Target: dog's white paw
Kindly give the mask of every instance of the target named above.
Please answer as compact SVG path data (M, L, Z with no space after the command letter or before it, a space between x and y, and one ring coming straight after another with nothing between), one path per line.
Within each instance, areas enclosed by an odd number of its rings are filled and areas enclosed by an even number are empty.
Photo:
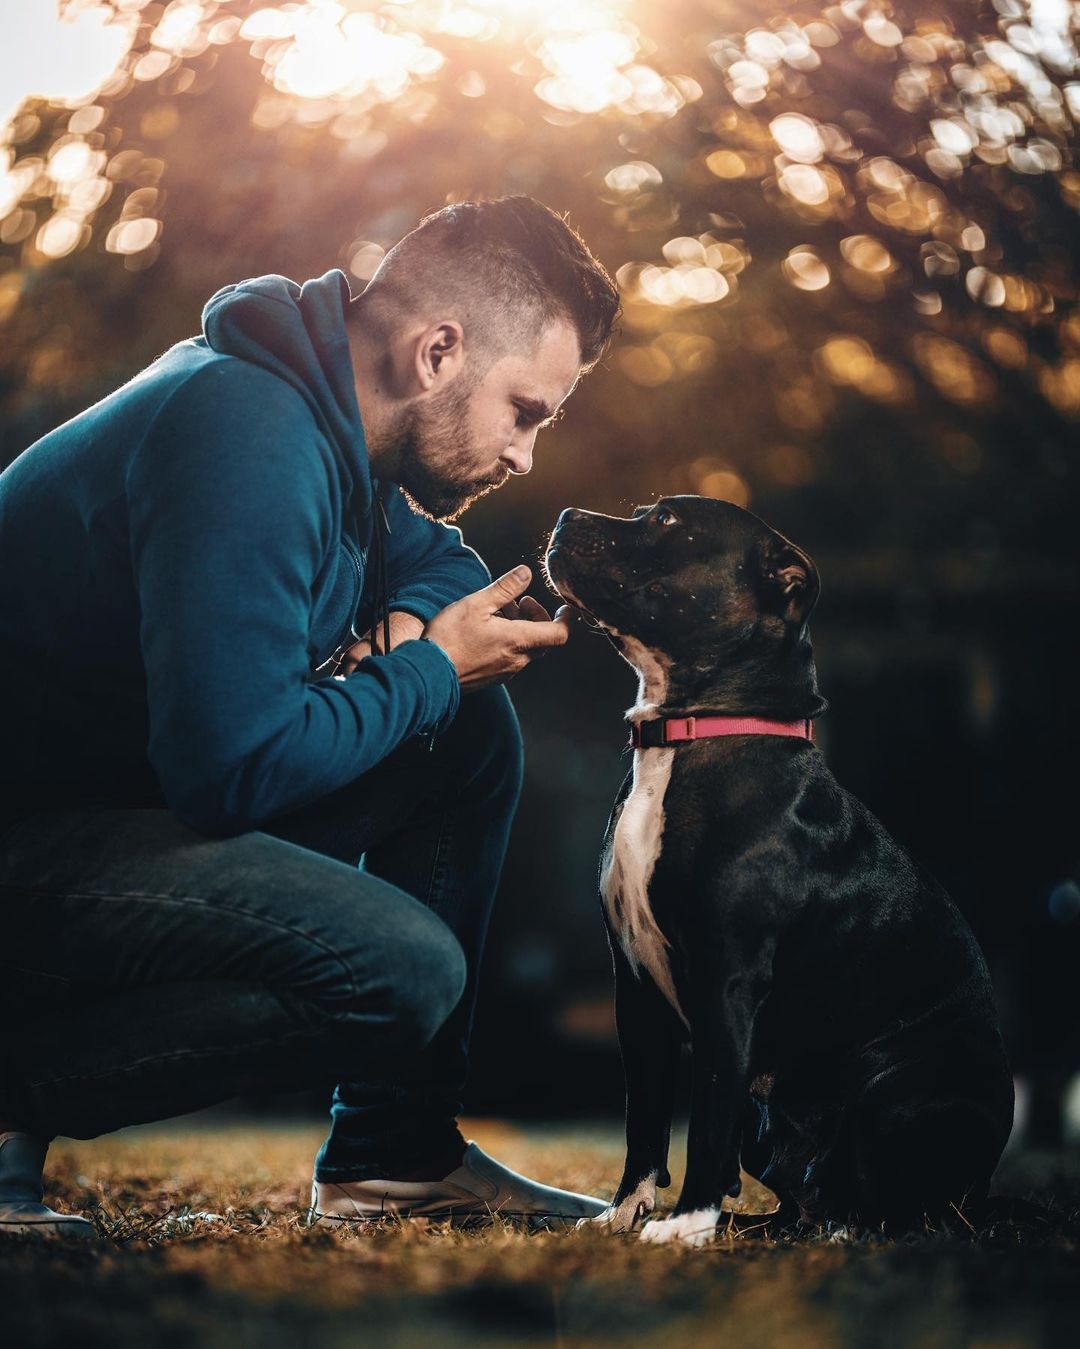
M649 1215L655 1206L656 1188L656 1172L641 1181L632 1193L628 1195L617 1205L613 1203L597 1215L579 1220L576 1225L579 1230L597 1226L613 1234L631 1232L639 1221Z
M635 1212L627 1213L625 1203L617 1206L612 1204L596 1215L580 1219L576 1223L576 1230L590 1230L594 1228L613 1234L623 1233L631 1230L635 1221Z
M713 1240L721 1210L714 1208L705 1208L661 1219L654 1219L645 1224L640 1233L640 1240L657 1244L677 1242L697 1247L704 1246Z

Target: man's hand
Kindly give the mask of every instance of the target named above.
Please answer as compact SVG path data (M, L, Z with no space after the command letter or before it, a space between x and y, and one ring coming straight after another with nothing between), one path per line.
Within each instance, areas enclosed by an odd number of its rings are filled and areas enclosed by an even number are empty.
M369 632L346 651L337 670L338 675L350 675L362 660L374 653L383 653L383 629L380 621L377 632ZM407 640L418 638L422 635L424 628L423 621L410 614L398 611L390 611L390 628L391 650Z
M442 647L456 667L463 692L507 681L548 648L563 645L568 640L571 610L566 606L558 610L553 621L542 604L523 593L531 580L531 571L525 565L505 574L485 588L446 607L427 624L422 634Z

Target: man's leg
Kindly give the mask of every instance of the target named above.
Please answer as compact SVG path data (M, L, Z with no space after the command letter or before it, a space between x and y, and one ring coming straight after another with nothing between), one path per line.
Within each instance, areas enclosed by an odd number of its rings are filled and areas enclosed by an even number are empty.
M488 923L521 784L522 752L517 718L503 688L475 692L463 700L456 718L430 750L420 738L409 742L357 782L265 827L278 836L356 865L363 855L363 870L418 898L444 921L459 941L466 957L467 975L464 996L433 1041L420 1055L400 1055L389 1073L350 1074L334 1091L331 1132L316 1161L316 1179L326 1181L444 1176L458 1164L465 1146L456 1124L465 1079L478 975Z
M0 830L0 919L5 931L0 963L0 1116L37 1135L89 1137L121 1126L193 1110L238 1092L309 1085L360 1069L375 1075L420 1051L459 1000L465 975L461 949L445 925L420 903L378 878L260 832L214 841L190 831L165 810L102 809L41 812Z
M470 694L431 752L419 740L408 744L354 784L271 826L284 837L355 863L363 852L364 868L418 897L444 920L464 949L468 973L463 999L424 1051L399 1055L392 1072L352 1073L335 1089L332 1130L317 1159L313 1209L328 1220L380 1217L385 1214L467 1217L497 1212L546 1223L590 1217L604 1208L603 1200L550 1188L511 1171L473 1145L467 1147L457 1128L480 960L520 784L522 748L515 715L503 689Z

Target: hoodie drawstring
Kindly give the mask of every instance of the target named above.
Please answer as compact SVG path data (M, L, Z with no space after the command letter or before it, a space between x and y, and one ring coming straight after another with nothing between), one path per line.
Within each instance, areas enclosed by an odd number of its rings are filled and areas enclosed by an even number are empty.
M388 538L391 532L381 493L381 486L377 481L373 483L374 499L373 506L375 521L372 539L375 556L376 599L372 622L373 639L381 621L383 629L383 654L390 652L390 604L388 570Z
M376 587L376 599L372 617L372 654L378 655L376 635L381 621L383 631L383 654L390 652L390 598L388 568L389 537L391 530L382 497L381 486L377 480L373 480L373 510L375 521L371 540ZM429 753L435 749L436 730L421 733L421 738L426 740Z

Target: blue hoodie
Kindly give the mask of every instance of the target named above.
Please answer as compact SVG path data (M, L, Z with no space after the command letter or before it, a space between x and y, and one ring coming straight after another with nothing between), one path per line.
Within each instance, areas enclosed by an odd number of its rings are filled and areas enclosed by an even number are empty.
M204 308L202 336L179 343L119 390L36 442L0 475L0 807L6 811L71 803L167 806L201 833L238 833L320 797L364 773L410 736L437 731L455 715L461 690L446 653L424 640L407 641L387 656L366 659L346 678L333 677L324 664L335 650L369 627L376 593L366 560L373 527L373 491L345 324L349 287L341 271L302 285L271 275L224 288ZM391 607L426 621L447 604L487 584L490 574L457 530L414 515L397 487L384 486Z

